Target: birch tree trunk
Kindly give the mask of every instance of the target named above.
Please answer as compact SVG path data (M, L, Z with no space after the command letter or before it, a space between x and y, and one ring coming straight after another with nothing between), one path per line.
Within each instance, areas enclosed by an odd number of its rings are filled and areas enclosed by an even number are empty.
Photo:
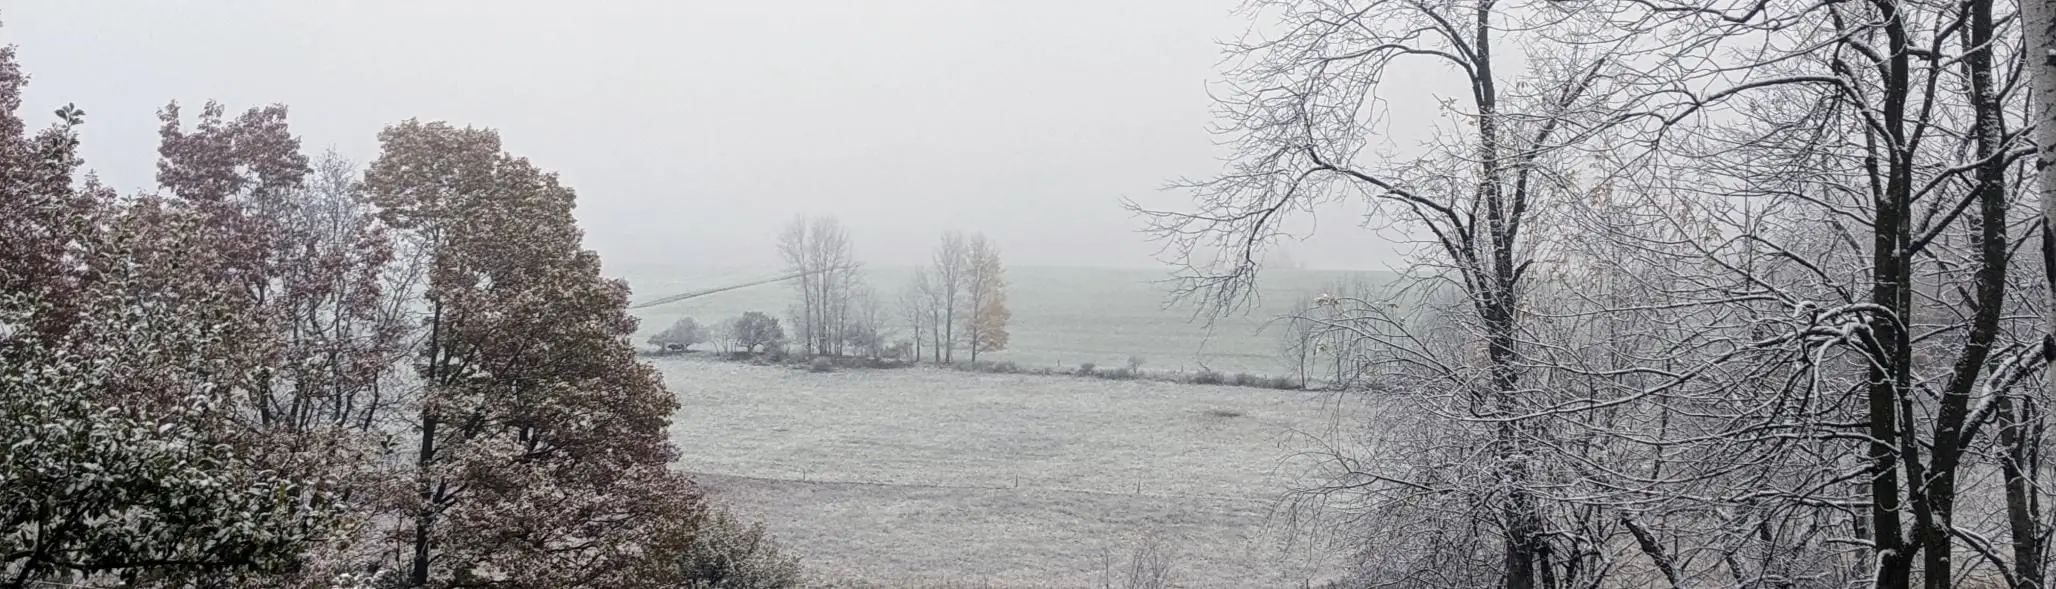
M2056 268L2056 236L2050 235L2051 219L2056 217L2056 3L2049 0L2028 0L2021 3L2028 75L2032 85L2029 106L2037 154L2034 161L2040 202L2043 209L2042 234L2043 262L2045 269ZM2005 463L2009 517L2015 540L2016 569L2021 586L2040 588L2045 581L2042 563L2046 546L2042 536L2032 531L2037 527L2030 487L2023 469L2027 462L2019 430L2008 426L2006 440L2010 452ZM2056 361L2046 365L2053 372L2045 380L2045 399L2056 398ZM2056 305L2051 305L2046 312L2050 337L2056 338ZM2045 339L2043 354L2056 353L2056 339ZM2056 285L2056 272L2044 272L2050 285ZM2056 297L2056 287L2048 291Z
M2025 24L2024 29L2029 50L2030 70L2034 89L2031 106L2037 126L2035 136L2039 151L2037 162L2041 200L2046 218L2056 215L2056 3L2030 0L2021 4ZM2056 386L2056 380L2051 380L2051 386Z
M2030 100L2030 112L2035 125L2034 142L2039 152L2035 162L2040 200L2043 211L2043 226L2042 243L2045 267L2056 263L2056 240L2048 231L2051 219L2056 219L2056 3L2048 0L2028 0L2021 3L2029 73L2033 90ZM2048 366L2052 377L2045 379L2049 397L2056 398L2056 362ZM2056 336L2056 305L2051 305L2048 318L2050 333ZM2056 285L2056 272L2050 272L2048 279ZM2056 296L2056 289L2051 289L2052 296Z

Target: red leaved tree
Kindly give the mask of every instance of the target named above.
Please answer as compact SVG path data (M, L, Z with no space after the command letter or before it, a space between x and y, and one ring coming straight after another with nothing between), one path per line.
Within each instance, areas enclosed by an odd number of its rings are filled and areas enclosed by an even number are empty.
M601 279L598 255L583 249L572 215L574 192L524 159L503 153L496 132L409 120L381 133L383 152L366 174L366 188L392 227L415 235L429 252L425 332L416 367L424 385L413 436L416 502L409 516L407 582L411 586L570 587L658 587L677 580L676 562L702 513L698 490L666 467L676 453L666 439L667 418L678 406L653 369L636 361L629 341L637 322L625 313L628 291L624 282Z

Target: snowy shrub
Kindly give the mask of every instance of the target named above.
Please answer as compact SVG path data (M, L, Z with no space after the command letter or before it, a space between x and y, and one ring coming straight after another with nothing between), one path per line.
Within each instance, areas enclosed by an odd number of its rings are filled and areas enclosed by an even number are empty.
M761 312L752 311L745 313L732 321L730 330L736 344L746 352L783 353L784 332L777 319Z
M1124 557L1117 561L1110 552L1101 551L1102 567L1099 589L1166 589L1179 585L1175 578L1175 559L1167 547L1167 542L1160 536L1152 534L1137 541Z
M785 555L767 534L761 523L746 525L724 510L717 510L702 522L694 535L690 548L680 561L682 589L783 589L800 587L802 572L797 557Z
M904 361L913 357L913 353L914 346L913 342L908 340L895 340L880 351L880 355L884 358L896 361Z
M1020 366L1013 362L977 361L962 365L964 369L972 372L1011 374L1022 372Z
M821 373L833 372L834 366L831 359L827 357L814 357L808 365L808 370L812 372Z
M1083 376L1095 376L1096 364L1089 362L1079 364L1076 374Z
M690 317L686 317L678 320L667 329L649 338L648 342L663 351L687 351L693 345L707 341L709 334L697 321Z
M1226 377L1220 373L1209 369L1202 369L1191 377L1192 384L1205 385L1218 385L1226 383Z
M140 575L242 568L266 570L287 567L300 551L326 537L332 527L335 505L317 480L299 480L266 467L222 441L223 401L198 373L186 373L173 352L138 342L105 348L108 358L88 358L35 345L0 346L0 421L0 559L0 567L11 579L68 579L72 573L119 571ZM106 391L136 386L146 378L183 390L165 391L183 396L167 406L100 397ZM210 330L191 324L170 324L148 339L173 345L207 340ZM110 326L145 324L144 311L102 308L86 322ZM90 350L91 344L64 342L53 347ZM178 572L161 563L183 563Z

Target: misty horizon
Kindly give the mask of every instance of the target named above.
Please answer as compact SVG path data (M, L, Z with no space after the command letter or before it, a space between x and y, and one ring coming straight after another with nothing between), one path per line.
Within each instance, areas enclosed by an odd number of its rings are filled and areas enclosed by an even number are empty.
M1163 186L1177 178L1216 175L1225 155L1208 129L1220 42L1246 29L1231 0L1103 5L1074 1L1014 6L912 0L892 2L808 3L780 12L719 3L629 3L565 10L384 3L285 6L243 2L124 4L116 11L99 2L20 4L0 6L0 22L32 71L23 111L34 128L49 124L52 110L73 103L88 113L82 135L88 168L124 195L153 190L157 110L173 100L191 109L215 99L232 111L283 103L309 152L331 148L361 164L376 156L375 130L411 117L497 129L510 149L561 175L579 194L578 216L591 246L613 267L661 265L765 266L775 264L774 233L796 214L835 215L851 230L859 256L879 265L918 265L942 230L984 231L1021 265L1163 269L1122 199L1175 208L1186 196ZM1313 269L1385 270L1396 260L1391 242L1331 219L1312 240L1282 244L1299 265ZM1338 219L1362 213L1344 206Z

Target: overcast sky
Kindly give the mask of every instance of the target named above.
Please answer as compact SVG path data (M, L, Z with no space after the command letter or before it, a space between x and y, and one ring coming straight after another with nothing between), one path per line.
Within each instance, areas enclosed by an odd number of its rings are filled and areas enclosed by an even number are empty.
M750 265L774 262L774 233L797 212L837 215L850 226L862 260L889 265L916 263L943 229L981 230L1001 244L1011 264L1149 267L1154 249L1135 232L1140 223L1119 208L1120 197L1174 202L1180 195L1157 192L1165 180L1219 171L1206 90L1217 79L1218 41L1247 28L1232 0L911 0L490 2L0 1L0 39L15 44L30 76L26 115L40 126L55 107L71 101L87 111L87 165L127 193L152 185L157 109L171 99L194 106L213 98L235 110L284 102L310 153L332 146L360 163L376 156L375 134L385 124L412 117L497 128L508 149L558 173L577 190L588 243L616 266L661 263ZM1391 246L1358 228L1347 209L1323 217L1316 240L1288 248L1295 259L1314 267L1378 269L1391 262Z

